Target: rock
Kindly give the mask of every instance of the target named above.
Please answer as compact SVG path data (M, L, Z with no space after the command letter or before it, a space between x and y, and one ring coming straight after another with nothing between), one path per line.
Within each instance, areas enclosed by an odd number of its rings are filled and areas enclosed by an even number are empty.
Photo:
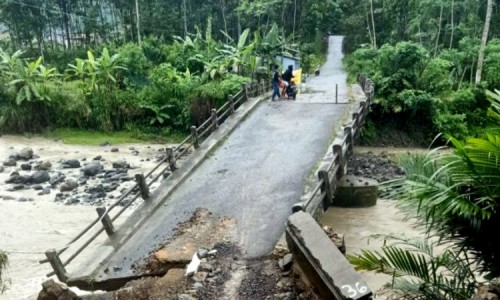
M98 198L102 198L106 197L106 192L103 185L101 184L99 184L99 185L91 187L90 187L84 191L92 196L90 197L94 199Z
M171 172L169 171L167 171L162 174L164 179L167 179L171 174Z
M75 159L70 159L72 160L67 160L63 161L62 166L63 164L63 168L81 168L80 161L79 161Z
M193 288L195 288L197 290L203 288L203 284L200 282L196 282L193 284Z
M4 172L5 169L3 165L2 167L0 164L0 173Z
M6 183L15 184L27 184L31 183L33 179L31 176L27 176L15 174L11 174L11 176L5 181Z
M100 146L108 146L110 143L108 141L104 141L100 143Z
M215 249L213 250L212 250L207 253L209 256L213 256L217 255L218 251Z
M199 282L204 282L206 279L208 275L208 274L209 273L201 271L203 272L198 272L193 275L192 277L194 281Z
M62 192L71 191L78 187L78 183L75 181L71 179L68 180L60 186L60 191Z
M103 158L101 157L103 156L99 155L95 157L94 156L93 160L98 161L99 161Z
M214 268L212 264L207 263L203 263L200 265L200 269L204 271L211 272L212 272Z
M32 168L33 167L29 164L22 164L21 167L22 170L26 171L30 171Z
M27 160L31 159L33 155L33 151L32 148L27 147L22 149L17 153L17 159Z
M53 279L49 279L51 280L45 281L42 285L42 291L38 294L37 300L80 300L81 298L76 295L73 291L69 290L67 286L61 283L56 283Z
M112 167L116 169L120 169L129 168L130 166L127 162L123 160L124 161L117 161L112 163Z
M113 152L119 152L119 149L115 147L113 147L113 149L112 147L110 151Z
M9 158L9 159L3 162L3 166L9 167L14 166L18 165L17 164L16 160L12 158Z
M32 188L35 190L41 190L44 188L40 185L34 185Z
M13 188L15 190L21 190L25 188L26 187L22 184L17 184L19 185L14 185Z
M50 161L46 161L42 162L42 163L38 165L38 169L40 170L44 170L47 171L51 169L52 165Z
M63 174L59 173L52 177L51 178L49 182L52 187L56 186L56 185L64 180L66 176Z
M290 270L292 266L293 262L293 258L292 254L286 254L283 258L279 260L278 264L281 270L286 272Z
M36 171L32 176L32 182L36 184L38 184L46 182L50 180L51 179L49 173L46 171Z
M138 156L139 155L139 151L136 150L132 152L133 157L134 156Z
M201 248L197 251L197 253L199 258L201 259L206 257L208 253L208 250Z
M44 187L42 191L42 194L45 195L50 194L51 190L50 191L50 187Z
M93 161L91 162L83 168L84 175L87 176L94 176L101 172L103 170L103 166L97 161Z

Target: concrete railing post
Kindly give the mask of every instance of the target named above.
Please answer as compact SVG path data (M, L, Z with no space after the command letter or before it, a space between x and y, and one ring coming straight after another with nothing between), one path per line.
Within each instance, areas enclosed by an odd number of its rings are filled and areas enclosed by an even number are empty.
M340 144L335 144L333 145L333 149L334 157L336 154L337 158L337 164L339 165L337 173L333 175L336 176L337 180L340 180L344 175L344 160L343 156L342 145Z
M176 162L173 148L169 147L167 148L166 149L167 161L169 165L170 169L170 171L175 172L173 171L177 170Z
M244 101L247 101L249 99L248 90L248 86L247 84L243 84L242 87L242 92L244 97Z
M115 231L114 227L108 213L107 212L105 207L97 207L96 210L98 214L98 215L101 219L101 222L108 236L110 236L114 235Z
M230 104L230 109L232 115L235 111L235 107L234 98L231 94L228 98L228 100Z
M149 188L146 183L145 178L143 174L136 174L135 177L137 183L141 194L141 197L145 200L147 200L148 199L150 194L149 189Z
M321 187L321 192L323 193L324 191L326 201L323 201L324 210L325 210L332 204L333 196L333 191L332 191L329 177L328 172L324 170L320 170L318 173L318 178L319 180L323 180L323 183Z
M190 127L193 143L194 148L197 149L199 148L199 141L198 132L196 126L191 126L191 129Z
M55 249L50 249L45 252L48 261L52 267L58 279L62 282L67 282L68 277L67 274L66 270Z
M344 127L344 134L347 135L346 145L347 147L347 155L349 155L353 153L354 140L352 131L352 127L348 126L346 127ZM347 158L348 157L344 158L347 159Z
M336 84L335 89L335 103L338 104L338 84Z
M216 130L218 126L217 113L216 109L212 109L211 112L212 131L215 131Z

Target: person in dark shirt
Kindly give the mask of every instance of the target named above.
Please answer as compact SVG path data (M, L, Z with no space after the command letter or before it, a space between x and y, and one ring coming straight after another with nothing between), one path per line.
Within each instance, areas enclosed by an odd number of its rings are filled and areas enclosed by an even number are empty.
M288 83L289 83L294 76L293 75L293 66L291 65L289 65L287 70L285 72L282 77L282 79Z
M280 79L280 76L278 70L278 68L275 64L273 67L274 75L272 81L273 92L272 97L272 101L275 101L275 97L277 96L279 101L280 97L279 88Z
M293 66L291 65L289 65L288 68L282 76L282 78L285 83L285 87L283 90L283 95L285 95L288 90L291 81L294 76L293 75Z

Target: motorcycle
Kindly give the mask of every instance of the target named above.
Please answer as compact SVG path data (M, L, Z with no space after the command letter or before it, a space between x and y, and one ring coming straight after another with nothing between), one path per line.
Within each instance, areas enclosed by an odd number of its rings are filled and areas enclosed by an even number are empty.
M289 82L289 83L287 87L286 88L286 94L288 98L288 99L295 100L296 100L296 96L298 92L298 88L293 79Z

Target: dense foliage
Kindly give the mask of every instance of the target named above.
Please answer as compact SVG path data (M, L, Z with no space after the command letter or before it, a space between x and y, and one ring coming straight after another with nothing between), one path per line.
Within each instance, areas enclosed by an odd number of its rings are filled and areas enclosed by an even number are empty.
M336 13L334 1L220 1L215 3L194 0L174 1L73 1L0 0L0 13L9 37L0 40L5 45L0 53L0 84L3 88L0 93L0 129L6 131L38 131L46 128L67 127L110 131L121 130L153 131L159 133L186 130L191 124L198 124L208 116L211 108L219 106L245 83L268 78L270 67L278 54L293 56L302 54L304 71L311 72L324 60L325 42L324 33L336 26L324 20L333 16L323 12Z
M368 0L362 3L361 7L347 4L341 6L345 22L341 24L342 31L348 35L346 48L353 51L345 60L351 78L359 72L365 72L374 78L377 88L377 103L373 106L375 113L371 115L371 124L377 127L372 133L384 132L384 128L398 129L411 134L414 139L421 139L420 144L427 146L438 133L452 134L459 139L480 134L488 125L485 117L488 103L485 99L484 89L500 88L499 49L500 39L500 15L497 10L488 9L497 1L491 0L478 1L474 0L413 1L390 0L386 1Z

